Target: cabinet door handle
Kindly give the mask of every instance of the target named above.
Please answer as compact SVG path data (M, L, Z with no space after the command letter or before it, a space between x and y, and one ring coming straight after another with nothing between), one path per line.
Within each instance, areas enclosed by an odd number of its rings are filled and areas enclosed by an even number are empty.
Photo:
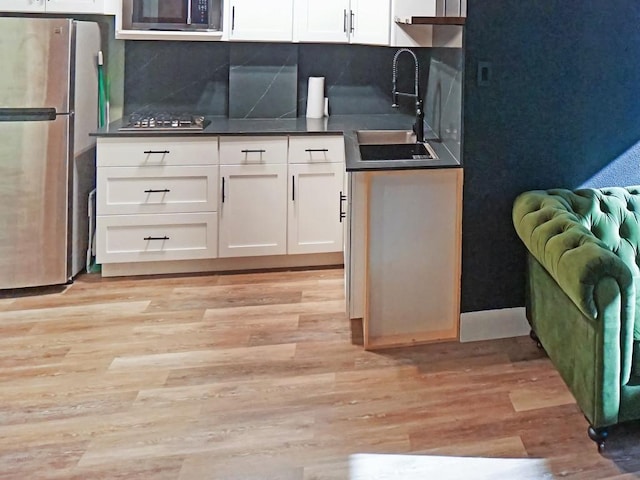
M232 9L231 29L232 33L234 31L235 27L235 6L233 6Z
M296 175L292 176L292 201L295 201L295 176Z
M343 207L343 202L345 202L347 198L346 195L344 195L342 191L340 191L339 196L339 221L341 224L346 217L346 212L343 212L342 205Z
M347 32L347 11L348 10L344 9L343 24L343 28L345 35Z
M170 189L148 189L143 191L145 192L143 193L169 193L170 191Z
M304 151L309 152L326 152L330 151L326 148L322 148L320 149L307 149Z
M145 150L143 153L146 155L153 154L151 153L156 153L160 155L164 155L170 153L172 153L168 150Z
M147 241L163 241L168 240L171 238L167 236L160 237L156 237L148 236L149 237L144 237L144 240Z
M226 202L225 201L225 177L222 177L222 203Z
M353 33L355 29L354 24L355 15L352 9L350 12L350 33Z
M240 151L243 153L266 153L266 150L262 149L244 149Z

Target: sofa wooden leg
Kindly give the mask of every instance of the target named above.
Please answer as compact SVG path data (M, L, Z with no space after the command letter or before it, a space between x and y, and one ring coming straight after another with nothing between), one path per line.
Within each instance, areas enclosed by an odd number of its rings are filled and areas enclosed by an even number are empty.
M603 452L605 444L605 440L607 439L608 435L608 428L606 427L597 428L590 425L588 428L588 437L592 440L597 444L598 452L601 453Z
M532 328L529 335L532 340L536 342L536 344L539 349L543 349L543 347L537 335L533 329Z

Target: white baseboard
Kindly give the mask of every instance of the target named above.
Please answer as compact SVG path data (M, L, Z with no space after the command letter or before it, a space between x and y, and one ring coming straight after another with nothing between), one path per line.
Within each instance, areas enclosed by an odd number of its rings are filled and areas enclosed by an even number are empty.
M460 342L468 342L529 335L530 327L527 320L524 307L518 307L516 308L510 308L462 313L460 317Z

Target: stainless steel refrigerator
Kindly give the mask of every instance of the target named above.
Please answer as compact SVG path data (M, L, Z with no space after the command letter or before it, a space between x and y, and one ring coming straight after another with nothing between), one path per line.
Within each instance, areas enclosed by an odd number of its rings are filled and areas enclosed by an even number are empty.
M66 283L85 266L88 236L87 199L95 184L95 140L88 134L97 128L98 81L97 76L97 55L100 48L100 29L95 22L81 22L67 19L0 17L0 289L7 289L62 284Z

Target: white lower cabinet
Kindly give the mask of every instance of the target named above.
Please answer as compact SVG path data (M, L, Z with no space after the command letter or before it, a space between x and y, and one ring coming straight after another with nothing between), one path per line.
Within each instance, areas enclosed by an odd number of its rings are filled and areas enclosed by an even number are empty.
M344 196L343 190L344 166L340 163L322 163L318 164L289 164L288 240L288 253L294 254L330 252L339 252L343 250L343 221L342 208Z
M194 166L168 166L164 167L154 166L140 168L132 167L113 167L103 168L100 172L97 187L100 191L98 210L103 214L179 213L210 211L217 211L218 191L218 181L217 167L204 165Z
M217 247L217 214L214 212L204 213L160 214L138 215L117 215L99 217L97 228L97 257L100 263L143 262L215 258Z
M109 264L217 258L218 228L218 142L217 137L119 137L97 138L96 241L96 262L102 264Z
M340 214L344 174L344 140L342 135L304 135L287 137L222 137L220 142L221 164L221 195L219 257L309 254L343 252L343 219Z
M170 273L183 271L218 270L323 265L334 265L342 261L346 199L344 191L344 139L342 135L280 135L224 135L220 137L180 136L154 136L100 137L97 142L96 261L103 265L103 275L127 275L149 273Z
M221 187L221 203L219 225L219 257L233 257L267 255L281 255L287 253L286 242L286 232L287 224L286 213L287 164L267 164L263 165L220 165Z

